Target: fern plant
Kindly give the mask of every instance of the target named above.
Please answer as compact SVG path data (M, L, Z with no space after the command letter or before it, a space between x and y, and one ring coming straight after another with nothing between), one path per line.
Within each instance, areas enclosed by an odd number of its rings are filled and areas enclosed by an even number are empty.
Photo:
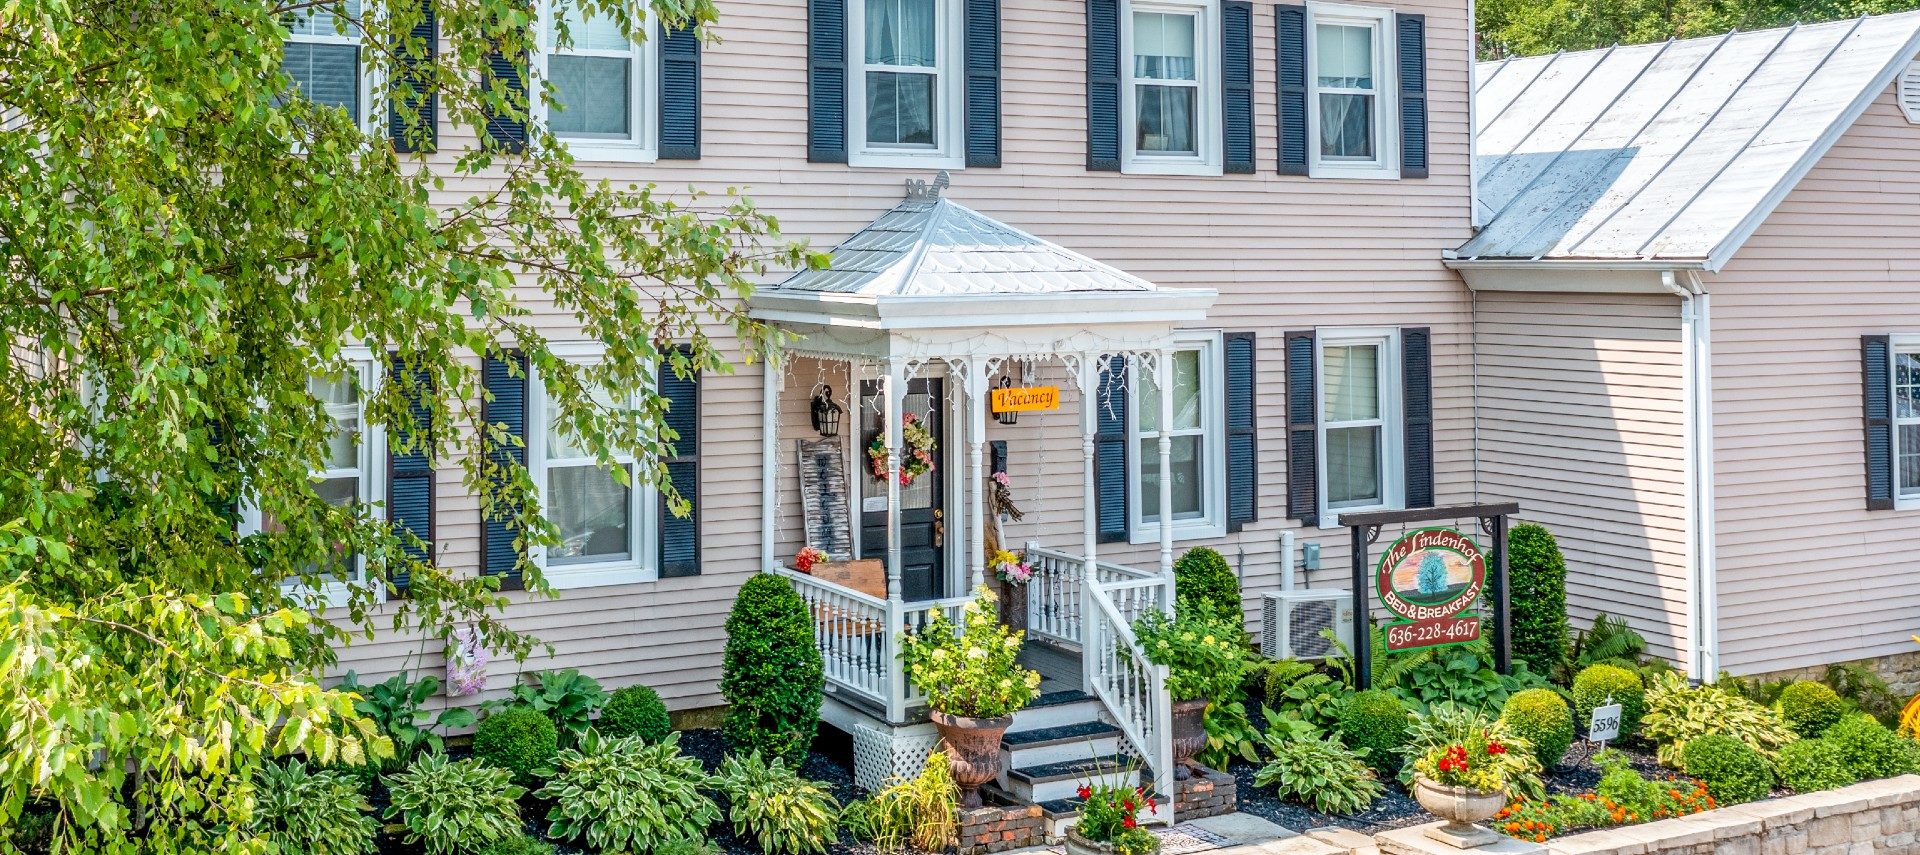
M1413 672L1421 666L1434 660L1439 649L1428 648L1411 651L1392 651L1388 649L1384 630L1379 625L1372 625L1369 629L1371 689L1394 689L1406 686ZM1322 629L1320 635L1330 641L1339 655L1331 660L1331 665L1341 682L1350 688L1359 688L1351 647L1331 629Z

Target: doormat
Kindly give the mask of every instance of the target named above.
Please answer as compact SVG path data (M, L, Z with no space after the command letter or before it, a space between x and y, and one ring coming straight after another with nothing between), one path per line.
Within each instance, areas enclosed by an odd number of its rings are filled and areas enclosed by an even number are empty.
M1149 830L1160 840L1159 855L1186 855L1220 848L1229 842L1227 838L1191 823L1180 823L1169 828ZM1047 848L1048 852L1064 854L1064 844L1057 844Z

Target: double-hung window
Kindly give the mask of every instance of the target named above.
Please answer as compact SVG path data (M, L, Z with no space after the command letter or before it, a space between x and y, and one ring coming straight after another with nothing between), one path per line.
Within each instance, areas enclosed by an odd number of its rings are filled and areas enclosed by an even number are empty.
M527 447L531 473L540 493L545 516L557 527L560 543L535 552L550 586L563 589L648 581L657 578L654 520L658 518L658 493L646 482L633 453L618 453L605 465L560 423L558 411L537 373L532 377ZM593 399L604 409L637 407L632 393L596 391Z
M849 47L852 72L849 76L849 137L853 144L848 160L851 165L960 168L965 165L960 145L962 118L960 0L849 0Z
M371 119L366 96L371 90L362 60L361 30L358 23L362 10L361 0L347 0L337 15L329 9L316 8L290 14L283 20L291 33L283 48L283 69L307 99L318 105L341 108L363 125Z
M1224 536L1224 485L1223 370L1218 332L1183 333L1176 348L1170 352L1171 422L1161 420L1161 393L1155 374L1145 362L1136 363L1133 405L1128 409L1134 454L1129 481L1132 542L1157 542L1161 523L1170 517L1176 539ZM1161 508L1160 437L1171 439L1170 478L1173 486L1170 515Z
M1394 17L1389 9L1319 4L1309 6L1308 78L1311 89L1309 116L1310 168L1314 177L1398 178L1396 99L1393 72L1388 62Z
M1322 521L1332 521L1338 512L1395 507L1402 503L1403 457L1399 415L1397 333L1392 331L1322 331L1319 336L1320 441Z
M1125 171L1185 174L1216 174L1220 173L1220 96L1218 0L1203 2L1128 2L1122 37L1126 80L1123 86Z
M644 17L645 39L636 41L619 22L608 16L588 14L571 0L551 0L543 5L541 45L545 76L553 85L553 104L535 106L545 110L547 126L577 158L593 160L652 161L657 155L657 29L650 16ZM646 9L637 5L634 18L641 21Z
M1900 508L1920 508L1920 336L1903 340L1895 339L1891 377L1893 384L1893 412L1895 479L1895 498Z

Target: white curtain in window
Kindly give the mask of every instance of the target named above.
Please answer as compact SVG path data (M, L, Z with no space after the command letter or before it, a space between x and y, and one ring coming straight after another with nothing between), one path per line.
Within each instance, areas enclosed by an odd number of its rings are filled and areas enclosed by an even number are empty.
M934 67L936 62L936 19L935 0L866 0L864 44L866 63L876 65Z
M550 53L547 73L555 88L555 101L549 119L550 128L558 135L572 138L625 140L632 137L633 42L618 23L605 15L588 16L572 2L554 6L555 25L549 28L547 43ZM564 28L570 43L566 48L559 47L559 32Z
M1382 433L1380 399L1380 349L1377 345L1327 346L1322 353L1322 372L1325 391L1323 418L1328 425L1325 440L1326 499L1331 506L1371 504L1382 500L1381 455Z
M575 3L563 3L555 7L555 17L566 30L570 41L569 50L580 51L630 51L632 41L612 17L598 15L589 17ZM548 47L552 49L558 47L558 37L561 26L557 25L549 30Z
M1133 75L1135 79L1136 151L1185 154L1196 153L1196 113L1198 88L1190 83L1197 80L1195 15L1178 13L1134 12L1133 17ZM1156 84L1138 81L1167 81L1171 84Z
M1897 488L1901 496L1920 496L1920 353L1900 353L1895 356L1894 375L1894 416L1896 421L1897 477Z
M1135 12L1133 18L1134 77L1139 78L1196 81L1195 16L1190 14L1147 12Z

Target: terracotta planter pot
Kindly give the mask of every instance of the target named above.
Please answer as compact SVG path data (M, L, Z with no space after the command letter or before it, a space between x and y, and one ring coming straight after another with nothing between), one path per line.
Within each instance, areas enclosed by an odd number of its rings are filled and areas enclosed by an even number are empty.
M1171 710L1172 747L1175 780L1181 781L1188 780L1192 774L1192 758L1207 745L1207 736L1204 726L1204 714L1210 703L1206 698L1173 702Z
M1476 824L1492 818L1505 806L1507 799L1504 791L1487 792L1437 784L1421 776L1416 776L1413 794L1417 802L1436 817L1447 821L1446 825L1429 829L1427 836L1458 848L1475 848L1501 839L1495 831Z
M953 776L961 791L961 806L968 809L982 807L982 801L977 788L984 784L996 780L1003 770L1003 759L1000 751L1002 738L1012 721L1011 715L994 718L973 718L949 715L938 711L930 711L929 717L942 737Z
M1090 841L1080 835L1077 828L1070 827L1064 836L1064 845L1067 855L1114 855L1115 851L1111 844ZM1160 849L1158 837L1155 837L1155 845L1152 853L1158 853Z

